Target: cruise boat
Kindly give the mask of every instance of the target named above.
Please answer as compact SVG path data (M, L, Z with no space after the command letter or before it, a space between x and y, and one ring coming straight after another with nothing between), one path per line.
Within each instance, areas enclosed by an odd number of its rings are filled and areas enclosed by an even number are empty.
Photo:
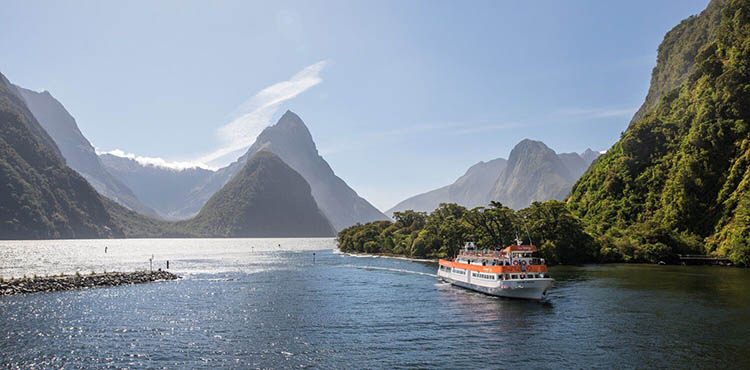
M500 251L492 250L480 250L471 242L467 243L454 259L439 259L438 276L443 280L454 285L495 296L536 300L541 300L545 298L548 290L553 284L553 279L549 277L544 259L536 258L531 255L538 250L534 245L524 245L517 239L517 244L506 247Z

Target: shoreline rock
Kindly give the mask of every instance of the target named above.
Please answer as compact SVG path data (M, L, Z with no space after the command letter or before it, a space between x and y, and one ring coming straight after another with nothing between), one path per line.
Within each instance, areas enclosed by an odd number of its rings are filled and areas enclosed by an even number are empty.
M0 296L44 292L53 292L86 288L103 287L138 284L158 281L179 279L179 276L166 271L137 271L133 272L118 272L96 273L85 275L81 274L26 278L18 278L10 280L4 280L0 281Z

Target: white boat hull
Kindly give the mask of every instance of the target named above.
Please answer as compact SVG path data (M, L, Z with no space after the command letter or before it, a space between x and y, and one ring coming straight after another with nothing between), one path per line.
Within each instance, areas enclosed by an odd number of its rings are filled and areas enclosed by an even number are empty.
M501 297L535 300L541 300L545 299L549 288L553 285L553 279L549 278L528 279L518 280L505 280L491 286L480 285L451 278L445 274L439 274L441 279L454 285L490 295Z

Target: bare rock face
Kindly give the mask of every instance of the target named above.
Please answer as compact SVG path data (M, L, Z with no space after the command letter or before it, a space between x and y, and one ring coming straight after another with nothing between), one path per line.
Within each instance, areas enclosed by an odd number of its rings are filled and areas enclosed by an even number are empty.
M534 201L543 201L553 199L561 200L567 195L576 179L560 157L542 142L525 139L515 146L509 157L508 164L501 174L490 195L490 200L498 201L507 206L516 209L524 208Z

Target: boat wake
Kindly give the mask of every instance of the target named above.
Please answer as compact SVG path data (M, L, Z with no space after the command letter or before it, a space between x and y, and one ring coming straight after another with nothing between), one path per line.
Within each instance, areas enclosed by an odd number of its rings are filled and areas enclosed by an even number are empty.
M347 267L368 270L373 270L386 271L398 273L403 273L419 275L433 277L437 278L438 276L435 274L428 273L402 269L383 267L373 266L351 265L342 265L343 267Z

